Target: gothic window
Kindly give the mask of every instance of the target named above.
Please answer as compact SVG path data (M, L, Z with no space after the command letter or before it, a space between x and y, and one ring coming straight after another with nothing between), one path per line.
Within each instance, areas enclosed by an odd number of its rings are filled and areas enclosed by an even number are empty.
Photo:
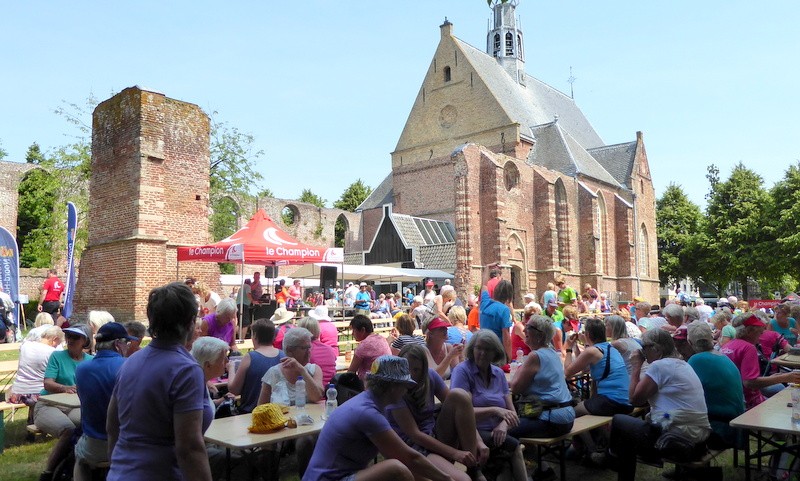
M499 56L500 48L500 36L499 34L495 34L494 39L493 54L494 58Z
M511 161L506 163L504 170L504 182L506 190L510 191L518 186L520 174L518 169L515 164Z
M607 264L606 239L607 214L606 207L602 194L598 192L595 217L595 235L597 239L596 246L596 251L599 259L598 268L599 272L605 273Z
M569 230L568 207L566 192L563 182L560 179L556 181L555 190L556 227L557 231L558 259L560 267L566 269L570 269L569 240Z
M444 81L446 82L450 82L451 80L451 69L449 66L445 66L443 70L444 74Z
M518 50L517 55L518 59L523 60L524 60L523 53L523 44L522 40L521 35L517 35L517 42Z
M505 36L505 56L513 56L513 35L511 32L507 32Z
M644 276L649 276L649 268L650 262L648 245L649 243L647 229L643 223L640 228L639 243L639 260L640 264L639 269L639 275Z

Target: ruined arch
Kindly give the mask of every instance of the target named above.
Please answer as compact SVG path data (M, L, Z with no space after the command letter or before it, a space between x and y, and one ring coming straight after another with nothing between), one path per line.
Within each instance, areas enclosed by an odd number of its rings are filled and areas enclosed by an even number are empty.
M347 239L347 233L350 232L350 224L347 218L344 214L340 214L337 218L335 222L334 231L334 247L345 247Z
M293 226L301 221L300 214L299 210L297 206L293 204L286 204L281 211L281 220L288 228Z

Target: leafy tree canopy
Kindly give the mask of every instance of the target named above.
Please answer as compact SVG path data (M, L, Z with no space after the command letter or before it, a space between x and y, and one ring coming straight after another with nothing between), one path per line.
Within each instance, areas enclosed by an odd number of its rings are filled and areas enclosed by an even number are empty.
M355 212L356 208L369 196L372 191L373 190L360 179L359 179L347 187L338 200L334 202L333 207L351 212Z
M319 196L315 194L309 189L304 189L300 196L297 200L301 202L308 203L316 206L320 208L325 208L326 206L327 200L323 199Z
M700 208L690 201L680 186L671 183L664 193L657 201L657 240L659 260L659 277L662 285L677 281L683 278L696 276L696 261L691 254L696 249L697 237L702 233L703 225L703 218Z

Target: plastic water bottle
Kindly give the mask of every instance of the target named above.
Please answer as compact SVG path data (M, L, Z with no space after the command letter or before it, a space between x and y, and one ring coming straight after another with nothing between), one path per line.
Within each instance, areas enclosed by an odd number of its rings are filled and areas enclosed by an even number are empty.
M800 386L795 385L791 388L792 410L792 421L793 427L800 428Z
M516 362L520 364L523 362L524 353L523 349L519 348L516 352Z
M520 365L520 364L517 360L512 360L512 361L509 365L509 372L511 379L513 379Z
M299 411L303 411L305 407L307 399L306 389L306 385L304 380L302 376L299 376L295 384L295 405Z
M326 391L326 397L327 399L325 405L325 419L329 419L334 410L338 407L338 393L333 383L330 383Z
M669 413L665 412L659 421L659 423L662 429L662 433L668 431L670 426L672 422L672 420Z

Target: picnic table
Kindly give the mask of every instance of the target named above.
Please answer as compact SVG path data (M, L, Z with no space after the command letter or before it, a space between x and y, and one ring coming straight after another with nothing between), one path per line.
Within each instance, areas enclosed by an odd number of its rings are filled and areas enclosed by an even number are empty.
M324 403L307 404L305 408L306 414L310 415L314 422L310 425L299 426L295 428L285 428L276 432L265 434L249 433L248 428L252 422L252 413L245 414L218 419L214 419L204 436L206 442L224 447L226 451L226 468L227 480L231 479L230 453L232 449L245 450L263 447L309 435L314 435L320 432L324 424L322 417L325 407ZM291 406L286 417L295 418L299 412L295 406Z

